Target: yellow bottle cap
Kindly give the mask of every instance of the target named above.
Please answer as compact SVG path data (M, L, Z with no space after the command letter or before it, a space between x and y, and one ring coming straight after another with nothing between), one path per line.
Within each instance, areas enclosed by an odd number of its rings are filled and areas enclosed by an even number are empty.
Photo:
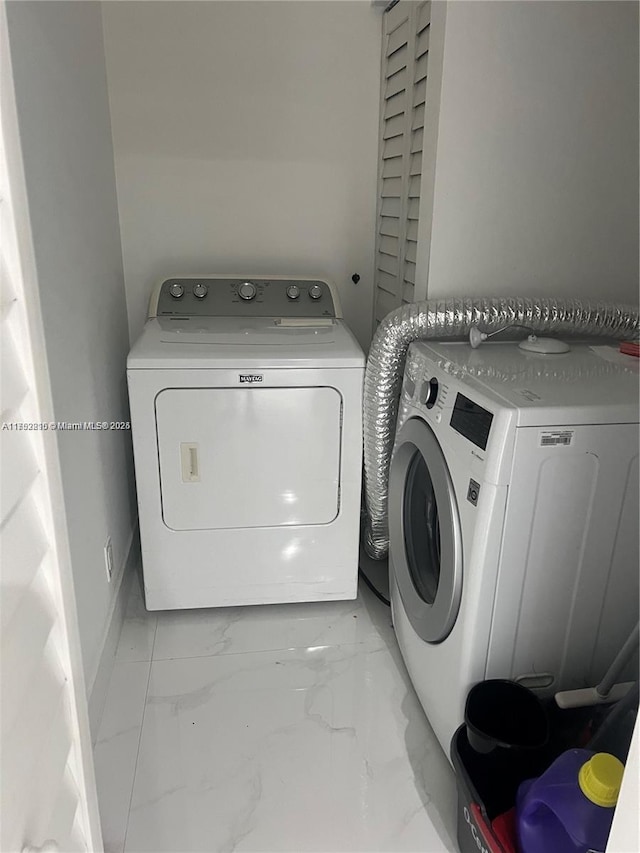
M589 800L602 807L614 807L617 801L625 766L614 756L607 753L597 753L580 768L578 778L580 789Z

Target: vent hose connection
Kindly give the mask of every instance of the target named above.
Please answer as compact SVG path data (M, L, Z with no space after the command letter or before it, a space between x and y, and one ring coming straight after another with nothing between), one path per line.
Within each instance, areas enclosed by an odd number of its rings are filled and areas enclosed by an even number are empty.
M365 550L373 559L383 559L388 551L388 473L394 438L399 396L407 350L411 342L418 340L466 338L472 326L481 326L484 332L490 333L511 325L526 326L536 333L551 332L583 337L598 336L622 340L637 339L640 330L638 307L624 304L543 298L502 297L498 298L459 298L443 300L429 300L400 307L386 316L375 333L367 363L364 385L364 478L366 517L364 540Z

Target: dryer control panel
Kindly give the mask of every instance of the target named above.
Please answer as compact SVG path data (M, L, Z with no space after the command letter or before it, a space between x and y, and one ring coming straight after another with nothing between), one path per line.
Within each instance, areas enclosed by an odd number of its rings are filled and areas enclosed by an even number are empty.
M333 318L341 316L337 294L328 282L314 279L249 277L230 278L206 277L179 277L167 279L156 286L152 295L149 308L149 318L162 316L231 317Z

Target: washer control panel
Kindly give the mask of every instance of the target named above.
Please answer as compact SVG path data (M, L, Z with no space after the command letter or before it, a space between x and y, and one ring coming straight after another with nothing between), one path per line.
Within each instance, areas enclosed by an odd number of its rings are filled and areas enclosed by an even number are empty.
M423 366L418 363L408 362L403 379L403 388L402 392L403 400L408 404L420 406L428 420L435 421L438 425L441 421L450 389L442 377L438 378L434 375L427 373L425 376Z
M432 409L437 401L438 399L440 385L436 377L432 377L428 380L423 381L420 392L420 402L425 405L427 409Z
M149 316L224 316L326 318L339 317L339 309L335 302L331 287L324 281L307 279L193 278L169 278L156 288L151 300Z

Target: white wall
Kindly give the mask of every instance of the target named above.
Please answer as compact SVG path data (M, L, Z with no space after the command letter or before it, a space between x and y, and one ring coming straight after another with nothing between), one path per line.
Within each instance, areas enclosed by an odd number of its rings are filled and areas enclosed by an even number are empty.
M596 2L451 2L447 4L435 175L428 287L428 296L523 293L593 297L637 302L638 296L638 7L636 3ZM427 212L429 189L426 185L422 213Z
M19 124L54 410L58 421L118 421L127 419L125 370L128 336L100 11L99 3L18 2L6 3ZM126 432L58 432L58 440L85 675L89 689L94 681L119 578L108 584L102 550L108 534L112 537L116 566L122 568L131 539L133 515L130 434Z
M129 2L104 4L103 17L130 331L134 339L144 322L149 292L156 279L170 274L214 272L327 275L338 283L345 315L363 345L370 337L374 242L381 16L368 2ZM356 271L362 278L357 288L350 280Z

